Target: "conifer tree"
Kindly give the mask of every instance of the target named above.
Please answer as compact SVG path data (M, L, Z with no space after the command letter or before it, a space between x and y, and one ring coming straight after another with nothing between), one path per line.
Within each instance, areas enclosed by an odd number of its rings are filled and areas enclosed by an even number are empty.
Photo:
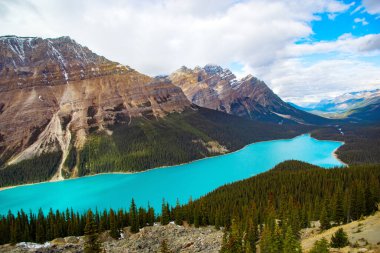
M338 194L335 206L335 215L334 219L338 224L342 224L340 223L344 222L345 217L343 203L342 195Z
M36 242L40 243L44 243L46 240L45 220L45 218L42 210L40 207L38 214L36 225Z
M154 208L152 207L148 204L147 220L147 224L150 226L153 226L155 219Z
M260 252L273 253L277 253L281 251L274 251L276 250L273 245L273 235L271 229L268 227L270 226L264 226L264 227L263 231L261 235L260 246Z
M319 217L320 223L320 225L322 230L326 230L326 229L330 228L330 221L327 213L327 209L325 205L324 205L320 214L320 219Z
M322 239L315 242L312 249L308 252L311 253L329 253L329 246L328 241L324 238L322 238Z
M134 199L132 199L129 212L130 220L130 226L131 224L130 230L132 233L136 233L139 232L139 225L137 209L136 205L134 201Z
M120 238L120 233L118 228L117 225L115 214L113 210L114 209L110 209L110 236L115 239L116 239Z
M291 226L288 226L285 235L283 245L283 253L300 253L302 250L301 245L299 241L294 234L292 229Z
M272 238L272 246L273 252L281 252L283 248L283 232L280 226L276 223L275 225L275 229Z
M200 225L200 219L199 214L199 210L197 207L194 209L193 216L194 225L197 229Z
M99 233L104 232L107 228L107 212L105 209L104 211L100 218L99 223L99 227L98 229Z
M347 246L349 243L347 235L344 231L343 228L341 228L336 231L331 238L331 241L330 246L334 248L341 248Z
M84 231L86 240L84 246L84 252L87 253L96 253L101 252L100 244L98 240L98 236L97 227L94 220L93 214L91 210L90 209L87 213L86 218L86 223Z
M238 222L234 219L232 219L231 224L230 231L225 230L223 238L222 247L220 252L223 253L243 253L245 249L242 244L242 237Z
M178 225L182 225L183 223L182 211L181 210L179 200L177 199L175 211L175 223Z
M169 211L168 206L163 198L162 204L161 221L161 225L167 225L169 223L170 219L170 215Z
M245 239L244 237L245 245L245 249L246 253L250 252L254 253L256 252L256 248L257 230L257 226L254 222L254 220L251 216L248 220L246 228Z
M365 212L367 215L371 214L377 210L377 204L375 198L372 193L369 187L366 187L365 192L365 200L366 204L365 207Z

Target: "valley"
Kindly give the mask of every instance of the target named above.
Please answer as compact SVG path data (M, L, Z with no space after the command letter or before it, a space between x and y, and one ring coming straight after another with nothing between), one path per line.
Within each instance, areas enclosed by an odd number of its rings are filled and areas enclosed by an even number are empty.
M189 68L184 66L168 75L150 76L99 55L69 37L52 38L0 36L0 246L0 252L61 252L82 251L91 237L95 248L100 241L107 252L146 252L161 250L164 238L168 239L169 248L176 252L252 253L259 249L264 253L293 253L284 248L290 247L298 252L303 248L309 251L315 240L301 237L301 233L319 222L318 234L331 236L331 227L348 226L358 220L376 213L380 199L379 152L380 139L378 90L345 94L335 100L315 105L341 115L333 118L320 117L325 115L285 102L269 88L265 82L250 74L238 79L230 69L211 64ZM167 238L172 234L181 235L182 239ZM344 112L336 108L347 108Z

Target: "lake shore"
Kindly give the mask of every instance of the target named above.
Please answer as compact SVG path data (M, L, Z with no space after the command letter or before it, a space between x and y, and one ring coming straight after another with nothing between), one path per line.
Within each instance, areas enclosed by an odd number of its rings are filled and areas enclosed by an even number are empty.
M342 145L342 146L339 147L334 150L332 154L333 154L333 155L340 163L344 164L345 167L349 167L349 165L341 160L338 156L337 152L339 148L343 146L345 143L344 141Z
M165 165L141 171L131 172L105 172L94 174L88 175L81 177L70 178L59 180L53 179L46 181L18 185L2 187L0 189L2 191L18 187L21 187L41 184L50 183L55 183L69 180L73 180L81 178L98 176L110 174L118 174L122 175L133 174L146 173L154 170L171 168L188 164L201 161L207 159L215 158L216 157L230 155L248 147L255 144L273 141L290 140L306 135L317 140L319 139L312 137L310 133L303 133L305 134L298 135L292 138L282 139L278 139L262 141L255 142L248 144L237 150L218 155L211 156L198 159L187 162L174 165ZM336 153L339 147L333 151L332 154L337 160L343 164L348 167L348 165L339 159ZM345 143L344 142L331 140L320 140L321 141L329 141L342 143L342 147Z

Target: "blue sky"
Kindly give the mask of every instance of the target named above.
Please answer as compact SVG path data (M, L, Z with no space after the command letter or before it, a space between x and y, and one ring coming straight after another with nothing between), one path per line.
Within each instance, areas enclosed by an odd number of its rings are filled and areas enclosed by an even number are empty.
M362 6L363 6L361 1L347 1L347 0L343 2L351 7L348 10L342 13L338 14L333 18L328 16L335 14L323 13L319 15L320 19L312 22L311 24L313 29L314 34L311 37L312 40L319 41L332 41L337 39L344 34L350 33L354 36L363 36L369 34L373 34L380 33L380 18L375 18L379 16L369 14L364 7L360 8ZM356 13L354 11L357 9Z
M149 75L169 74L184 65L190 67L201 66L211 63L231 68L239 78L252 74L263 80L282 98L302 105L322 99L333 97L345 92L380 88L380 0L253 0L108 0L0 0L0 35L38 36L43 38L69 36L99 54Z

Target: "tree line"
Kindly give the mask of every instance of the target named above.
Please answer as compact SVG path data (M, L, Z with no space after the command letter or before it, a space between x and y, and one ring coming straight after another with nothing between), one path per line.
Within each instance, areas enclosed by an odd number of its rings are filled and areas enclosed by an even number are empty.
M53 176L57 169L61 160L62 152L57 152L45 153L31 159L24 160L18 163L10 165L4 168L0 168L0 187L3 187L13 185L29 183L34 183L49 180Z

